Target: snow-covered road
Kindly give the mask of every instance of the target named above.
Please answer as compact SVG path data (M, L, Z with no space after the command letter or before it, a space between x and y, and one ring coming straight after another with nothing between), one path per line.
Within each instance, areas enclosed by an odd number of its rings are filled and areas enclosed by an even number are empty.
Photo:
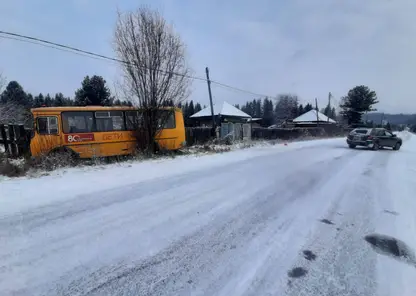
M337 139L292 143L287 146L264 147L201 157L181 157L171 160L148 162L96 170L71 170L65 173L34 179L19 179L0 182L0 295L315 295L416 296L416 259L413 251L416 247L416 136L403 132L404 147L398 152L388 150L372 151L348 149L344 139Z

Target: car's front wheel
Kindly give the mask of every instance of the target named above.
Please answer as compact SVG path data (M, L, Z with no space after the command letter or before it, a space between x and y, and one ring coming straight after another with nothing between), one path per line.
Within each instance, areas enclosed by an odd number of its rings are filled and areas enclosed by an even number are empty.
M357 146L356 145L352 144L349 144L349 148L353 149Z
M373 150L378 150L380 146L379 145L377 142L374 142L373 146Z
M401 145L398 141L393 148L393 150L397 150L396 151L400 149Z

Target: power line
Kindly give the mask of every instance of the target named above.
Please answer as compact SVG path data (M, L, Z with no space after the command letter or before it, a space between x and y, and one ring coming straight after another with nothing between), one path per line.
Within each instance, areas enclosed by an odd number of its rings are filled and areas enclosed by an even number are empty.
M58 43L34 37L0 30L0 34L7 35L5 36L0 36L0 38L9 39L18 41L25 42L50 48L67 52L77 54L82 56L87 57L93 58L99 60L108 60L114 62L120 63L137 67L142 69L153 70L160 72L164 74L171 74L194 80L198 80L206 82L208 80L205 78L183 74L159 69L153 69L146 67L141 67L120 59L107 56L89 51ZM276 97L274 96L261 94L246 90L223 83L211 79L211 83L219 86L225 88L231 89L240 92L249 94L254 96L265 97Z
M51 45L43 44L34 41L21 39L15 37L7 36L1 36L0 34L0 38L18 41L38 45L45 47L54 49L66 52L71 53L82 56L98 60L103 60L103 59L78 52L71 51L67 49L59 48Z
M275 97L273 96L261 94L256 93L242 89L225 84L217 81L211 80L211 83L215 84L224 88L226 88L234 90L240 92L249 94L254 96L265 97Z
M159 69L153 69L146 67L142 67L120 59L106 56L89 51L62 44L42 39L25 35L9 32L1 31L0 29L0 34L17 38L20 38L24 40L31 40L33 44L44 45L50 45L47 47L51 47L55 49L64 49L64 51L75 52L84 54L88 56L98 57L99 58L108 60L124 64L134 66L138 68L150 70L154 70L162 73L163 74L172 74L176 76L179 76L191 79L201 80L206 81L206 79L204 78L187 75L170 71L163 70Z

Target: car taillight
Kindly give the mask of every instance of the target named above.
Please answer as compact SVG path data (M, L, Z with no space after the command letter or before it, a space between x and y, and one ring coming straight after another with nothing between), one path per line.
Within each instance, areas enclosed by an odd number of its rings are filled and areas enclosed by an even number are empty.
M369 136L367 136L367 140L372 140L373 138L371 135Z

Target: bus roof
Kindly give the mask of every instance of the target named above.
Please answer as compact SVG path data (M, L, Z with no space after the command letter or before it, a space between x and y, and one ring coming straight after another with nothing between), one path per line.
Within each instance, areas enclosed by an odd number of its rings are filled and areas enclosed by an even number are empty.
M75 111L111 111L118 110L122 111L127 110L134 110L138 109L138 108L126 106L67 106L65 107L45 107L33 108L32 107L31 112L54 112ZM173 108L177 111L181 111L181 109L174 107L164 107L160 109L164 109L168 110Z

